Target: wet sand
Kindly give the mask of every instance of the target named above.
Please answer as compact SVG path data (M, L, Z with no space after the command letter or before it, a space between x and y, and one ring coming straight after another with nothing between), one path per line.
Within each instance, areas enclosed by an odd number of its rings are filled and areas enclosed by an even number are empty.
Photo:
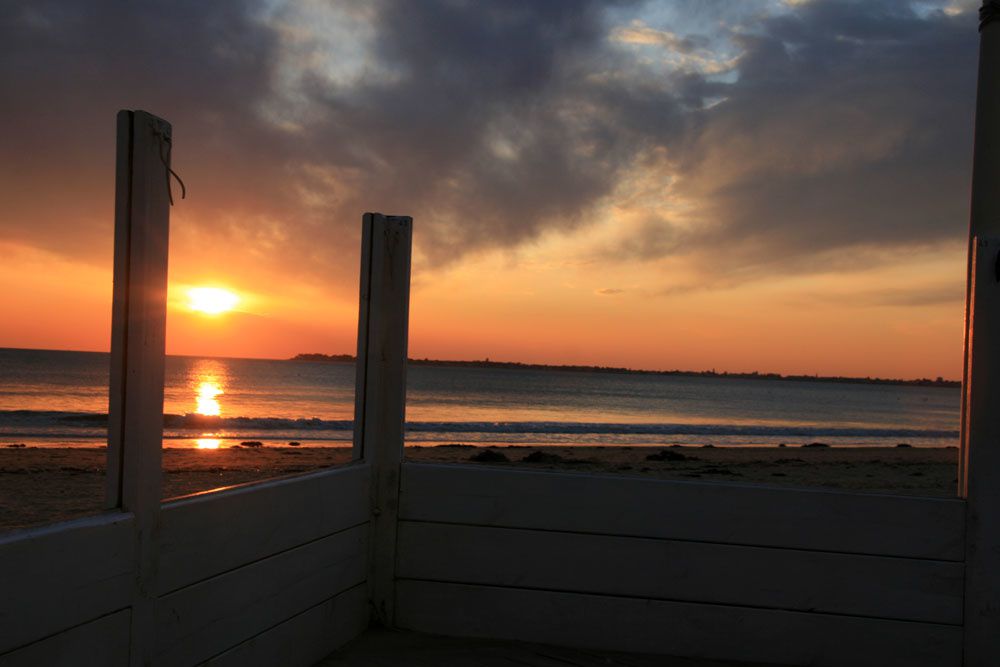
M798 487L814 487L866 492L943 497L955 496L958 452L955 448L945 448L755 447L567 447L501 446L485 448L459 444L406 447L406 459L419 462L462 463L601 474L606 473L667 479L752 483ZM28 526L100 512L105 495L105 448L32 448L0 444L0 529ZM349 463L351 448L264 446L251 448L195 449L164 449L164 498L170 498L280 476L291 475Z

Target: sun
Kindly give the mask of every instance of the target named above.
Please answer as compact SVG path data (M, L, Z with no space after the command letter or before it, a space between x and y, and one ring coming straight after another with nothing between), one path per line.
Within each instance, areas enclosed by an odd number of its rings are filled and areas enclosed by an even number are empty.
M191 310L209 315L218 315L231 310L239 303L240 298L232 292L221 288L207 287L196 287L188 290L188 305Z

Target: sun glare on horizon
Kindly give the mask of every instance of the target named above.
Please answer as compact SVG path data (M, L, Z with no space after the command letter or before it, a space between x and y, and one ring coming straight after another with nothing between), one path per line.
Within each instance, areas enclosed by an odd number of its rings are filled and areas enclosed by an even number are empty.
M226 289L210 287L196 287L188 290L188 305L191 310L209 315L218 315L230 311L239 303L240 299L236 294Z

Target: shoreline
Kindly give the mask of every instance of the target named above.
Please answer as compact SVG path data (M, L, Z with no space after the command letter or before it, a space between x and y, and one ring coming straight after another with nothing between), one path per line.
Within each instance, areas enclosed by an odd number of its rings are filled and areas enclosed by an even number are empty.
M515 445L444 444L406 446L405 460L420 463L487 465L500 467L689 481L742 483L799 488L817 488L852 492L941 497L956 496L958 451L953 447L757 447L637 446L595 445L586 447ZM0 529L22 527L97 513L104 507L106 447L33 447L13 448L0 446ZM353 455L350 443L335 447L223 447L216 449L166 448L163 453L163 490L166 499L347 464Z
M405 445L406 450L414 449L456 446L486 448L562 448L588 450L612 447L621 448L665 448L754 450L815 448L880 450L901 449L940 450L958 450L957 444L940 444L940 439L934 443L923 443L914 437L906 441L902 437L892 444L858 442L856 438L838 436L833 438L778 443L770 442L709 443L658 439L658 441L629 443L601 441L554 442L550 440L528 440L516 441L508 439L494 441L454 442L457 438L437 440L407 439ZM195 436L165 436L162 443L164 450L267 448L277 449L296 448L339 449L353 447L352 439L315 438L298 435L294 439L269 437L265 435L227 435L206 434ZM8 437L0 435L0 449L106 449L106 436L92 437ZM715 436L715 441L723 440L725 436Z

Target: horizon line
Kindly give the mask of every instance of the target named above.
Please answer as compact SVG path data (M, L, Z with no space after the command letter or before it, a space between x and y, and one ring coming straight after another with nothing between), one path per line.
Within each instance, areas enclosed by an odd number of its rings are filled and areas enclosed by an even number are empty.
M428 357L418 358L408 356L408 362L422 362L472 364L500 364L541 367L555 369L565 368L599 369L639 374L662 374L724 376L752 376L757 375L764 379L769 377L778 379L811 378L818 380L855 380L861 383L918 383L924 381L940 384L961 384L961 380L946 378L942 375L936 377L890 378L867 376L805 374L787 374L761 371L701 370L631 368L624 366L617 366L576 363L550 363L497 360L486 357L482 359L432 359ZM233 360L296 361L295 357L306 355L321 355L325 357L342 357L357 358L354 353L331 354L317 353L299 353L293 357L246 357L219 355L193 354L168 354L167 357L225 359ZM109 350L91 350L56 348L25 348L0 346L0 350L53 352L68 352L98 354L110 354Z

